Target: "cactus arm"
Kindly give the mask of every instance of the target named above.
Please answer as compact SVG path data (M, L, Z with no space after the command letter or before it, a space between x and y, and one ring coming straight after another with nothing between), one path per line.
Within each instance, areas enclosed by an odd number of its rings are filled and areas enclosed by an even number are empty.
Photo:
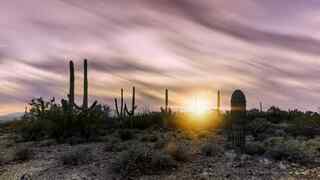
M114 99L116 112L118 117L120 117L120 113L118 107L117 99L116 98Z
M165 112L168 112L168 89L166 89L165 92Z
M99 101L94 101L93 103L89 108L89 110L93 110L96 106L98 102Z
M124 105L123 102L124 104L123 97L123 88L121 88L121 97L120 102L121 100L121 104L120 107L121 105L120 113L120 117L122 117L124 112L123 111L124 106L122 105Z

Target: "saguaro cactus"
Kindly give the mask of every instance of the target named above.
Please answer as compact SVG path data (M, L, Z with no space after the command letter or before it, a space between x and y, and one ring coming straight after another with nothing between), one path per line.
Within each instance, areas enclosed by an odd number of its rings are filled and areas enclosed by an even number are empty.
M132 92L132 106L130 112L128 109L126 103L124 109L127 114L127 115L132 116L134 115L135 110L137 107L135 104L135 88L133 85Z
M90 107L90 108L88 106L88 72L87 67L88 69L87 61L85 58L84 63L84 83L83 87L84 91L83 96L83 102L82 106L78 106L75 102L75 85L74 64L71 60L69 64L70 72L70 79L69 96L68 94L69 101L69 105L72 107L76 107L76 108L84 111L88 110L88 109L92 109L96 106L97 102L98 101L94 101L94 102Z
M69 72L70 70L69 81L70 81L69 84L69 92L68 96L70 108L73 108L75 96L74 92L75 88L75 84L74 69L74 65L73 61L70 61L69 64Z
M123 97L123 88L121 88L121 94L120 99L121 103L120 101L121 105L120 106L120 111L119 111L117 98L114 99L115 103L115 107L116 111L118 117L122 118L123 116L123 102L124 104Z
M160 108L161 112L167 114L171 114L172 112L170 107L169 109L169 94L168 89L165 89L165 106L163 109L162 105Z
M220 90L218 90L217 95L217 111L220 115L220 109L221 111L220 107L221 109L221 94Z
M165 111L167 114L168 110L168 89L165 89Z
M231 98L231 130L230 132L233 146L239 148L243 152L245 148L245 135L246 107L246 98L244 94L241 90L235 90Z

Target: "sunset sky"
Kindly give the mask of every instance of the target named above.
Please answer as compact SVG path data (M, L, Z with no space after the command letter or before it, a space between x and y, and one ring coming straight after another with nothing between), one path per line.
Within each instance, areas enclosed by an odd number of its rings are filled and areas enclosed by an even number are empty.
M0 8L0 114L24 111L25 104L33 97L50 97L65 98L68 90L68 61L72 59L76 65L78 101L82 98L82 62L85 57L89 62L89 92L91 101L96 99L113 107L113 98L120 95L120 88L125 88L125 94L129 97L132 85L136 86L137 102L140 110L157 110L163 105L164 89L169 88L170 104L179 110L187 99L206 97L211 100L209 106L215 107L216 91L221 88L223 107L229 108L230 95L234 89L242 89L246 94L249 108L258 107L260 100L267 107L275 105L285 109L292 108L318 110L320 103L320 0L314 0L199 0L45 0L2 0Z

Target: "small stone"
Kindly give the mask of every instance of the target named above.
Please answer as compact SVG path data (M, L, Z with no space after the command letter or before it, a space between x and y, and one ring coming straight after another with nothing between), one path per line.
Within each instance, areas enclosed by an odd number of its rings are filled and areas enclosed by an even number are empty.
M282 170L286 170L287 168L285 164L283 164L282 160L279 164L279 168Z

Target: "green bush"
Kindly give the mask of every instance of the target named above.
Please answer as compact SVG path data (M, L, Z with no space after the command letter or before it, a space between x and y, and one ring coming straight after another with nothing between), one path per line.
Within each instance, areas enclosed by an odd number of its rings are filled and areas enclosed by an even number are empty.
M81 165L89 163L92 159L92 155L89 150L90 149L85 148L84 149L80 149L74 150L65 154L61 156L61 159L60 159L63 165L74 166Z
M204 144L201 148L201 153L206 156L215 156L221 154L223 152L223 148L216 144L212 143L208 143Z

